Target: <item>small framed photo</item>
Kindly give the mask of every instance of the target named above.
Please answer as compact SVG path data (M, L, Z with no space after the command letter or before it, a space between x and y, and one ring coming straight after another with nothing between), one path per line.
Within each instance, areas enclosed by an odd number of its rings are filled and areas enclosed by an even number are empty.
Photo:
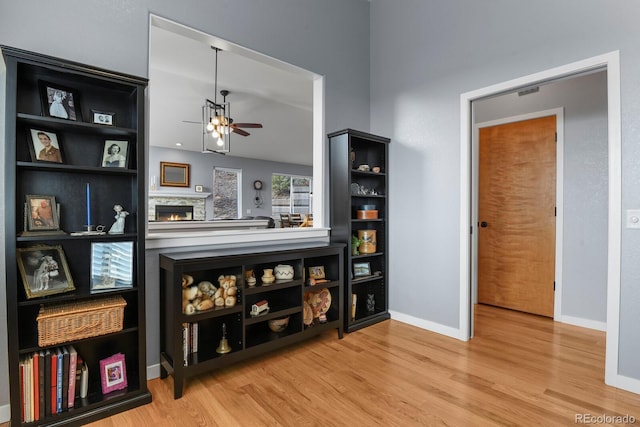
M126 242L93 242L91 246L91 293L118 289L129 288L133 287L133 275L134 245L132 241Z
M16 248L18 266L24 287L27 299L72 291L75 289L63 251L62 246L58 245L54 246L40 245L24 248Z
M201 185L195 185L195 192L203 192L203 186Z
M108 126L115 126L115 118L116 114L112 112L104 112L91 109L91 122L95 124L103 125Z
M76 121L82 121L80 110L79 96L76 90L57 84L44 81L39 81L41 99L43 111L45 116Z
M312 279L325 279L325 275L324 266L316 266L314 267L309 267L309 277Z
M117 168L127 168L128 162L128 141L124 140L106 140L104 146L101 164L102 167Z
M127 379L125 357L122 353L118 353L105 359L100 360L100 369L102 392L103 394L107 394L113 391L127 388Z
M61 143L56 133L39 129L29 129L29 151L33 162L43 162L64 163L64 158Z
M355 278L362 277L366 277L371 275L371 271L370 264L369 262L354 262L353 265L353 277Z
M56 200L54 195L26 195L26 221L27 231L60 231L60 225Z

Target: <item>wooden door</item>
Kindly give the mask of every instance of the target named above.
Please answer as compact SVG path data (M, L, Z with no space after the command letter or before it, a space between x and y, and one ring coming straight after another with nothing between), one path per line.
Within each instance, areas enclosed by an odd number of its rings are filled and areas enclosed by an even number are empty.
M478 302L546 316L553 317L554 304L555 249L556 137L556 116L549 116L541 118L481 128L479 138L479 201L478 272Z

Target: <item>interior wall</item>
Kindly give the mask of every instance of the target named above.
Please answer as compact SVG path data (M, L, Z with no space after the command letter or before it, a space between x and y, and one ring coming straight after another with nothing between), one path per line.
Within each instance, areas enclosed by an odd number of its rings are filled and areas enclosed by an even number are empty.
M369 129L369 4L367 0L272 0L268 1L248 0L184 0L179 2L147 0L117 0L107 3L97 0L44 2L36 0L23 0L18 2L0 0L0 43L6 45L144 77L148 77L149 14L153 13L308 70L325 77L325 131L329 132L348 127L365 130ZM8 384L6 333L6 316L1 316L0 322L0 384ZM9 402L7 387L0 387L0 409ZM157 300L148 294L147 311L158 312ZM0 304L5 305L5 283L4 276L0 280ZM0 107L0 116L4 117L4 102ZM148 349L148 353L157 353L159 349ZM149 324L148 328L157 328L157 324Z
M474 123L480 123L560 107L564 107L563 219L562 284L561 315L606 324L607 292L607 260L608 194L607 75L605 70L597 73L575 77L540 86L538 92L523 96L513 93L474 102Z
M390 196L393 200L390 216L390 302L392 310L445 327L460 329L460 224L460 94L618 50L621 58L622 164L622 209L637 208L640 195L640 146L639 105L640 46L637 42L640 32L636 18L640 13L640 4L618 0L512 1L486 0L482 2L455 0L436 2L417 0L371 0L371 132L391 137L390 152ZM640 232L622 228L622 248L619 354L619 375L640 380L640 329L636 327L640 305Z
M156 177L158 192L167 192L194 191L194 185L203 185L203 191L211 193L213 182L213 171L215 167L220 167L238 169L242 170L242 216L271 216L272 211L271 196L271 181L273 173L278 173L307 176L313 176L313 167L281 162L274 162L215 154L205 154L189 151L156 147L150 147L148 172L149 182L153 182L153 177ZM190 188L161 187L159 184L160 180L160 161L186 163L190 165ZM263 203L261 207L256 207L254 203L256 192L253 187L253 182L260 179L263 183L263 189L261 193ZM213 219L213 197L209 196L205 201L206 219Z

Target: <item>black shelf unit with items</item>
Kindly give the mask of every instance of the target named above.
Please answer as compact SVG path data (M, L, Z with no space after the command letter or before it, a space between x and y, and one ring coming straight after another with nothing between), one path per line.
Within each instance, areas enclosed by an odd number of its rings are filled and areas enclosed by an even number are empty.
M345 293L345 331L351 332L390 318L388 310L388 222L389 203L388 187L389 177L388 164L390 139L351 129L346 129L328 134L330 157L330 181L331 203L330 210L331 242L346 244L344 285Z
M5 246L9 384L12 425L80 425L151 402L146 375L144 232L146 219L144 197L144 95L148 80L141 78L6 46L0 46L6 68L5 141ZM55 353L77 355L87 368L86 393L82 392L80 381L76 384L65 360L63 376L45 381L42 368ZM108 144L117 145L122 155L111 167L104 167L107 158ZM64 378L64 393L49 396L45 387L58 386L60 378ZM101 372L112 368L112 375L102 380ZM119 356L112 366L105 363L113 355ZM55 401L61 394L65 403L61 406ZM26 386L33 397L25 398ZM38 371L35 360L43 360ZM124 225L114 217L124 218ZM95 224L103 224L99 232ZM120 204L122 211L114 210Z
M161 318L161 378L173 375L174 399L182 397L187 379L209 371L222 368L239 361L296 343L335 328L340 339L343 334L343 244L314 243L271 246L223 249L208 251L168 253L160 254L160 307L164 314ZM216 306L198 312L187 308L189 299L185 299L190 287L201 289L204 283L212 283L220 291L228 277L232 277L235 285L233 304ZM272 283L265 282L262 277L265 269L275 270L277 266L287 266L291 272L289 278L277 279ZM288 317L288 325L281 331L275 332L268 325L269 321ZM310 271L322 267L323 278L311 282ZM253 308L267 301L268 310L253 313ZM219 349L224 338L228 352ZM255 277L255 285L249 282L248 277ZM193 334L195 324L198 334Z

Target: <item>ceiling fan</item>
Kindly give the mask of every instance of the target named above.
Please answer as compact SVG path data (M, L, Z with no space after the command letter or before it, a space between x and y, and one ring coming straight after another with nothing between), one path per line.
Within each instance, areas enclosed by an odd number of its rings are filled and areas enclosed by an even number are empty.
M232 118L229 117L228 119L231 132L238 134L242 136L249 136L250 133L240 128L261 128L264 126L260 123L235 123ZM226 105L226 96L231 92L227 90L221 90L220 93L223 97L223 104L217 104L218 107ZM208 103L212 103L215 107L217 105L209 100L207 100ZM209 118L210 122L214 120L214 118Z

